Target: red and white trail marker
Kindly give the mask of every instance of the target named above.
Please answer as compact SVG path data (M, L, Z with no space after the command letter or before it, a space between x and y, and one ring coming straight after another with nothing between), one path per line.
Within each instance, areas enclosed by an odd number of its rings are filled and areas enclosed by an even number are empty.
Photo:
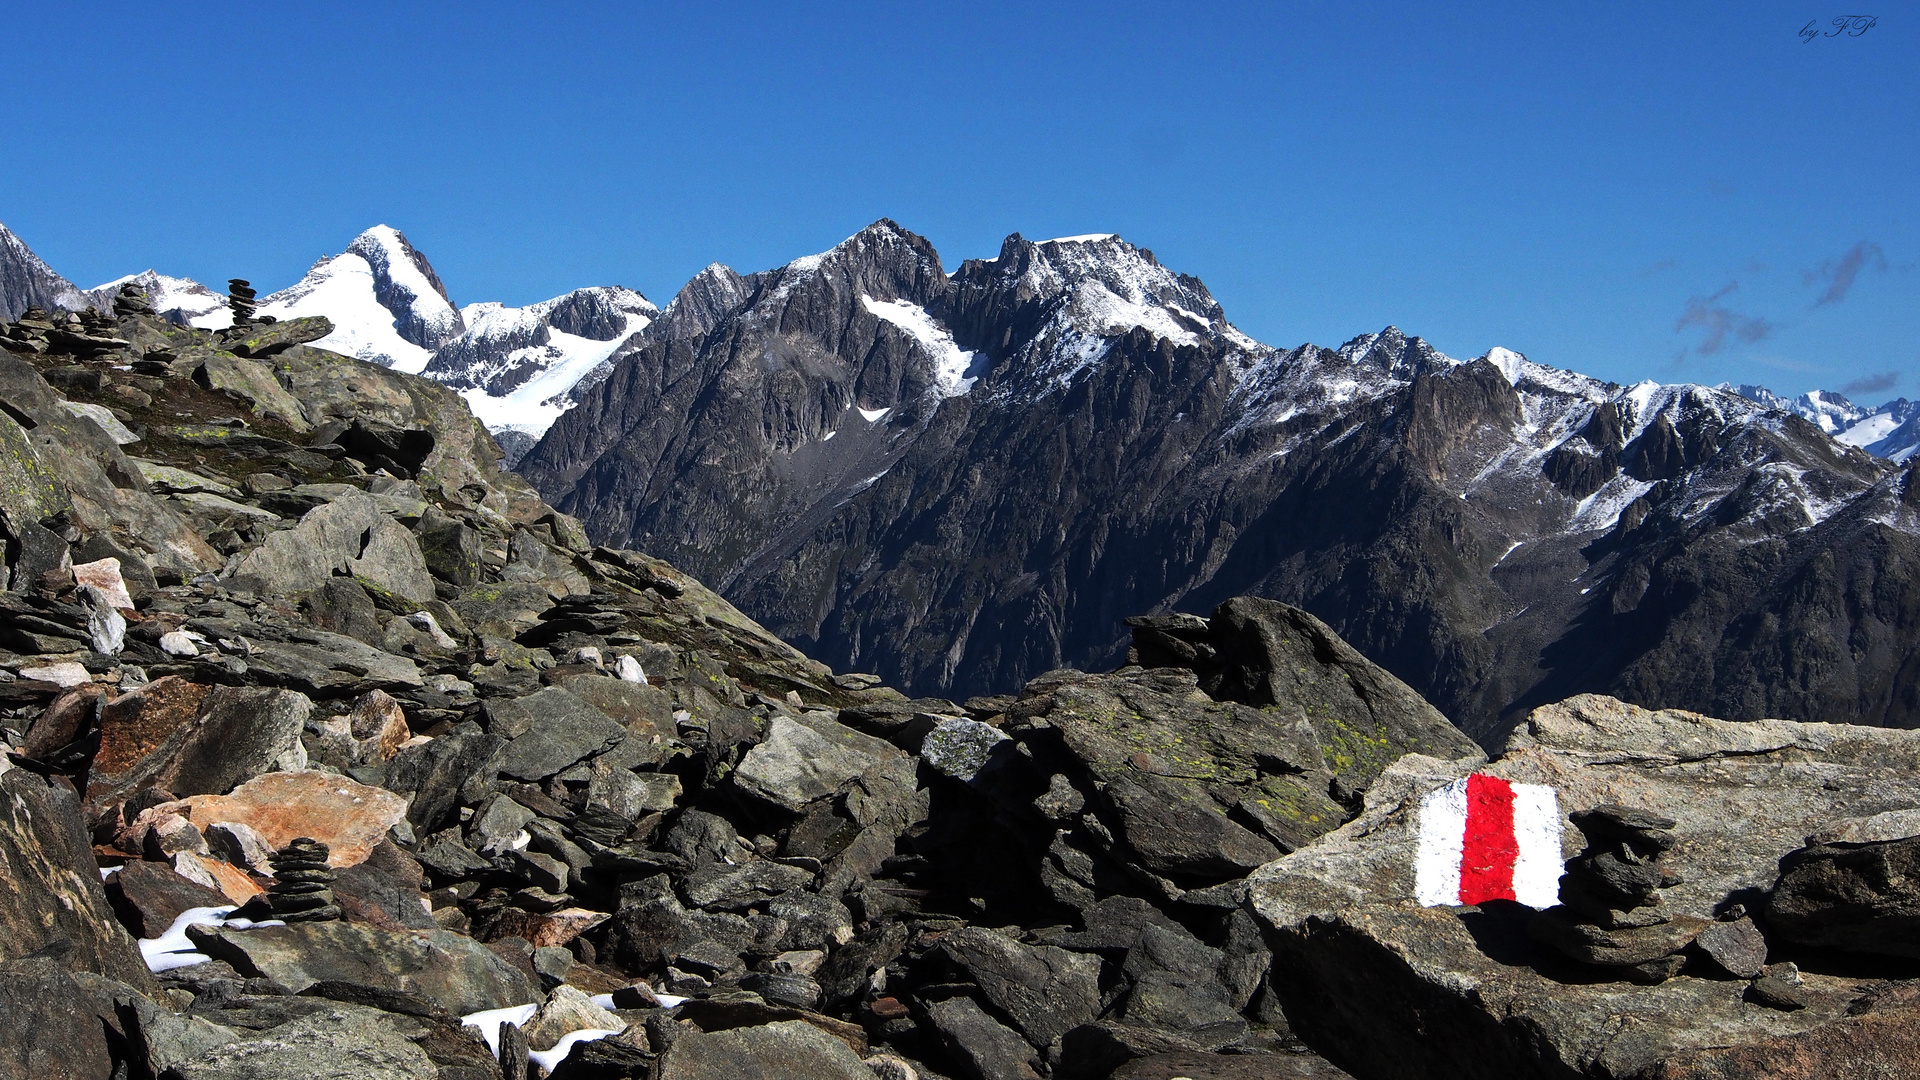
M1513 783L1477 772L1431 792L1422 800L1416 872L1416 897L1425 906L1470 905L1496 899L1512 900L1541 910L1556 905L1563 868L1561 819L1555 790L1543 785Z

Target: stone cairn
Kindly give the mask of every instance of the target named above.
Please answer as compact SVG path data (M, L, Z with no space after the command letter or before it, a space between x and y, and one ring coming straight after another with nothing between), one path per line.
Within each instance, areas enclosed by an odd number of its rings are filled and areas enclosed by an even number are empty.
M112 305L114 316L121 318L153 314L149 296L138 284L128 283L121 288Z
M77 317L84 332L90 336L105 338L116 337L117 329L110 318L89 307L79 312Z
M268 891L267 902L274 918L289 922L302 922L336 920L343 916L331 889L335 876L328 866L330 851L327 844L302 836L291 841L270 857L275 881Z
M255 313L257 293L246 279L229 279L228 305L233 315L233 327L237 329L246 327L256 322Z
M1560 905L1537 915L1530 928L1532 936L1571 958L1587 964L1617 969L1622 977L1639 983L1659 983L1677 974L1687 959L1681 952L1710 924L1705 919L1669 913L1659 892L1684 880L1662 863L1673 842L1674 820L1648 812L1610 804L1569 815L1588 840L1587 848L1568 862L1560 886Z
M50 334L56 327L47 311L37 306L29 306L22 314L20 319L0 330L0 346L16 353L41 354L48 352Z

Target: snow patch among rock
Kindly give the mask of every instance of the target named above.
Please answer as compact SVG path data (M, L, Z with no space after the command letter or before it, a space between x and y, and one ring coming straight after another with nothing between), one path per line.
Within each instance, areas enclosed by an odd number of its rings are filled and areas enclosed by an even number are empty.
M861 303L869 313L909 334L933 360L936 385L942 397L949 398L963 395L970 391L980 377L976 369L984 360L984 354L960 349L955 343L952 333L940 324L923 308L907 300L877 301L863 293Z

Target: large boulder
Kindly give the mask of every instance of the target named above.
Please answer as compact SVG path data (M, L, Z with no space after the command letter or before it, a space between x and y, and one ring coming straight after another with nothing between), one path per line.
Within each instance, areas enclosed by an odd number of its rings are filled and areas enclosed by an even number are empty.
M1893 830L1855 830L1870 835L1886 831L1914 833L1887 839L1825 840L1818 837L1804 849L1790 855L1765 907L1767 925L1780 937L1799 944L1920 960L1920 830L1914 821L1920 814L1895 812L1876 817L1905 819Z
M661 1080L874 1080L875 1075L845 1043L804 1020L788 1020L752 1027L745 1027L705 1034L695 1031L680 1035L662 1057L655 1074Z
M985 928L966 926L943 937L938 945L946 959L976 982L986 1000L1007 1017L1036 1048L1043 1049L1070 1030L1092 1020L1100 1012L1099 958L1051 946L1030 946Z
M886 741L855 730L820 714L805 714L795 717L777 716L769 723L766 737L743 757L732 778L739 791L752 799L783 811L800 813L809 803L840 793L849 783L880 764L908 761L910 756Z
M223 352L212 352L193 373L194 380L208 389L246 402L256 416L276 421L297 432L310 430L299 404L275 379L270 369L255 361Z
M1386 770L1367 793L1365 811L1340 830L1252 874L1246 889L1253 908L1269 925L1276 958L1270 982L1298 1035L1358 1078L1635 1076L1688 1077L1747 1075L1713 1070L1732 1060L1795 1061L1805 1075L1900 1075L1913 1050L1860 1052L1844 1036L1870 1007L1915 1022L1920 1011L1897 995L1867 1002L1858 978L1803 960L1802 1008L1787 1012L1763 1005L1718 964L1690 961L1678 976L1651 986L1608 980L1605 970L1572 963L1528 936L1534 913L1507 902L1475 907L1423 907L1414 899L1422 798L1470 770L1470 765L1411 754ZM1535 710L1486 772L1506 780L1553 787L1562 809L1563 858L1581 851L1587 840L1566 814L1612 804L1673 819L1673 843L1663 860L1685 879L1661 890L1668 917L1710 922L1761 900L1783 859L1831 822L1920 805L1920 733L1783 721L1727 722L1679 711L1653 712L1603 697L1585 696Z
M504 749L498 763L499 771L518 780L541 781L584 759L610 749L626 737L628 731L605 714L567 690L551 686L536 693L492 706L493 730L513 729L518 731Z
M319 983L343 983L380 990L403 991L432 1000L456 1015L523 1004L537 997L527 977L498 955L467 936L443 930L424 932L393 931L338 920L239 930L205 927L190 927L187 934L199 950L249 976L269 978L295 994Z
M1056 732L1069 770L1083 774L1115 839L1115 854L1183 887L1208 886L1235 878L1339 826L1349 814L1330 795L1331 782L1312 727L1299 718L1234 702L1213 701L1197 691L1192 673L1161 669L1074 679L1052 687L1040 717Z
M305 763L300 737L313 703L300 692L260 687L205 687L171 675L107 703L102 712L101 745L90 772L89 797L98 802L112 802L142 788L159 787L179 795L223 794L273 768Z
M1253 597L1235 597L1219 605L1205 623L1191 616L1133 618L1136 655L1142 664L1188 666L1198 673L1202 689L1217 700L1242 702L1312 726L1328 767L1350 790L1360 791L1390 763L1408 752L1449 759L1474 757L1480 749L1416 691L1361 655L1320 619L1290 604Z
M340 869L365 862L390 829L405 817L407 801L392 792L331 773L303 770L267 773L225 794L196 796L157 807L181 814L203 831L220 822L245 824L276 851L297 837L308 837L329 845L329 865Z
M274 533L259 546L243 556L231 575L236 585L249 585L257 592L270 595L302 593L321 588L337 574L360 577L409 600L422 604L435 598L433 579L412 533L383 512L381 503L374 497L356 493L343 496L307 512L294 528Z
M165 1075L173 1080L258 1080L269 1077L299 1077L303 1080L435 1080L443 1074L420 1044L425 1025L412 1018L339 1002L326 1002L306 1014L258 1032L241 1029L233 1033L241 1036L171 1065Z

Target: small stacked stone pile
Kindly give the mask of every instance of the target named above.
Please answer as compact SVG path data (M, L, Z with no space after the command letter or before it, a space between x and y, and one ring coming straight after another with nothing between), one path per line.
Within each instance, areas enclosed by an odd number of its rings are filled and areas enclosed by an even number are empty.
M88 307L80 313L64 313L53 320L53 326L48 336L48 344L53 351L66 353L80 359L91 359L127 348L130 342L118 337L118 330L112 319Z
M1539 914L1530 927L1532 937L1585 964L1619 969L1620 976L1638 983L1660 983L1678 973L1687 960L1681 952L1711 924L1706 919L1669 913L1659 891L1684 880L1662 863L1673 842L1674 820L1645 811L1610 804L1569 815L1589 841L1585 851L1568 861L1560 886L1560 905Z
M112 305L114 315L121 318L153 314L148 294L138 284L128 283L121 288Z
M327 844L302 836L293 840L270 857L275 883L268 891L267 903L275 918L288 922L302 922L335 920L343 917L331 887L336 877L328 866L330 850Z
M147 349L142 358L134 361L131 366L134 373L152 376L168 376L172 374L172 363L179 358L178 353L172 349L164 346L155 346Z
M110 317L104 315L92 308L87 308L78 313L77 318L84 332L92 336L105 337L114 337L117 333L117 328Z
M254 324L257 293L246 279L229 279L228 305L233 315L233 327L237 329Z
M48 338L55 326L47 311L37 306L31 306L26 309L19 320L7 326L0 336L0 346L14 352L40 354L47 352L49 343Z

